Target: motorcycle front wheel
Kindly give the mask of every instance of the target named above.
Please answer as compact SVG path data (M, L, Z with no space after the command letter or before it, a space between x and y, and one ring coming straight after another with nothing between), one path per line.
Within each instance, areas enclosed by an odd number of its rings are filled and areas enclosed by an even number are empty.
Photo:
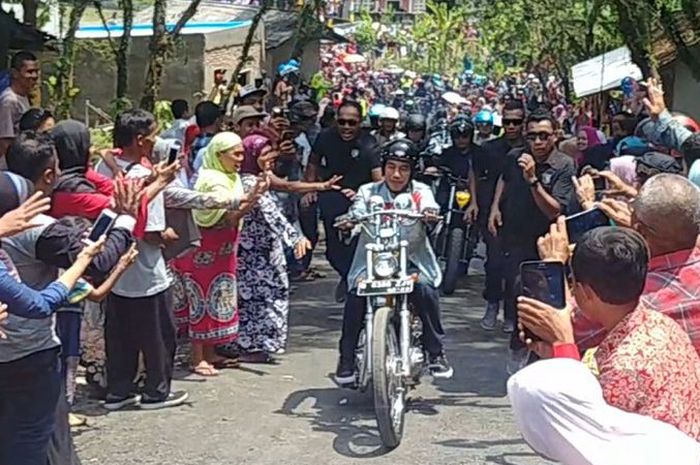
M375 312L373 333L372 377L375 413L382 442L388 448L393 449L399 445L403 436L405 407L405 389L403 379L400 372L400 350L395 327L392 321L393 309L386 307L382 307Z
M449 233L446 255L446 263L443 280L442 290L445 295L449 295L453 294L456 288L458 279L460 275L460 271L464 241L464 230L460 228L453 228Z

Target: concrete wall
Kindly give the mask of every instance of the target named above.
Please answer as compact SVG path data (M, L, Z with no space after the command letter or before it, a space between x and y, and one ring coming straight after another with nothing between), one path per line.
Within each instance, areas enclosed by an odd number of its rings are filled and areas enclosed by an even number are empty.
M207 34L205 38L204 71L204 87L209 91L213 84L213 73L216 68L228 69L227 79L230 79L231 73L241 58L243 45L249 28L241 29L228 30ZM261 23L255 33L249 53L251 60L242 70L250 70L250 80L260 77L260 71L265 61L265 55L263 41L264 29Z
M116 67L110 54L105 52L106 39L98 39L99 44L96 48L93 42L82 42L89 45L80 47L76 59L75 85L81 90L72 109L74 117L84 119L84 103L87 98L94 105L108 111L111 101L115 98L116 80ZM174 55L165 65L160 99L182 98L194 103L193 94L204 89L204 50L205 40L203 35L187 35L181 37ZM144 89L147 62L149 53L148 49L149 37L133 37L128 60L129 62L128 97L137 105Z

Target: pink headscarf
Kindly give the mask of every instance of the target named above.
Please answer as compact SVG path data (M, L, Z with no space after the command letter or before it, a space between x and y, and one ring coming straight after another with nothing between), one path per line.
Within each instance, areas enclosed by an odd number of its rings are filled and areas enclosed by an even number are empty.
M591 126L584 126L578 129L579 132L583 131L586 135L587 140L588 144L588 148L603 144L604 142L600 136L599 131L595 128Z
M243 144L245 152L245 156L241 167L240 172L246 174L258 174L261 170L258 164L258 159L265 147L271 145L271 140L268 138L258 134L251 134L243 139Z

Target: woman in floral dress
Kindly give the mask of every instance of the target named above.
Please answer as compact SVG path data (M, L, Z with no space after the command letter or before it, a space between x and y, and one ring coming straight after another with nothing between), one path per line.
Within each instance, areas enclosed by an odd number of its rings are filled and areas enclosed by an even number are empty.
M287 344L289 303L289 282L284 251L285 246L294 248L296 257L301 258L312 246L287 220L271 194L265 193L245 218L241 232L238 253L238 301L240 316L237 346L241 350L240 361L252 363L266 363L272 361L271 354L283 353ZM241 179L246 193L255 187L257 174L261 171L258 160L265 160L269 163L274 159L272 141L263 135L254 134L245 138L243 142L246 159L242 166Z
M239 318L237 300L237 276L238 270L236 253L241 219L249 208L242 204L240 209L233 211L221 209L196 210L194 214L195 220L201 231L201 248L177 261L182 283L190 304L189 319L189 335L192 345L192 371L203 376L217 376L217 367L224 363L224 359L216 354L215 345L231 343L238 338ZM215 135L207 147L195 190L205 193L226 193L234 198L244 198L243 186L238 171L244 159L242 140L235 133L225 132ZM253 200L259 193L259 184L254 178L250 189Z

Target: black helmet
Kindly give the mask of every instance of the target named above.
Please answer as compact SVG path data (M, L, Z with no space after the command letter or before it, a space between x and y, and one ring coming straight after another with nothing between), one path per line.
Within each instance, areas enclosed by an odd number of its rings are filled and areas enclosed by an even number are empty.
M405 127L405 131L421 131L425 132L427 127L427 123L426 118L421 114L416 113L408 115L406 120Z
M451 137L454 138L458 135L470 134L470 138L475 129L474 125L468 117L459 116L451 123L449 128Z
M409 163L413 171L416 166L419 156L418 150L414 143L407 139L403 138L401 139L396 139L388 142L381 147L382 164L385 165L390 160L394 160Z

